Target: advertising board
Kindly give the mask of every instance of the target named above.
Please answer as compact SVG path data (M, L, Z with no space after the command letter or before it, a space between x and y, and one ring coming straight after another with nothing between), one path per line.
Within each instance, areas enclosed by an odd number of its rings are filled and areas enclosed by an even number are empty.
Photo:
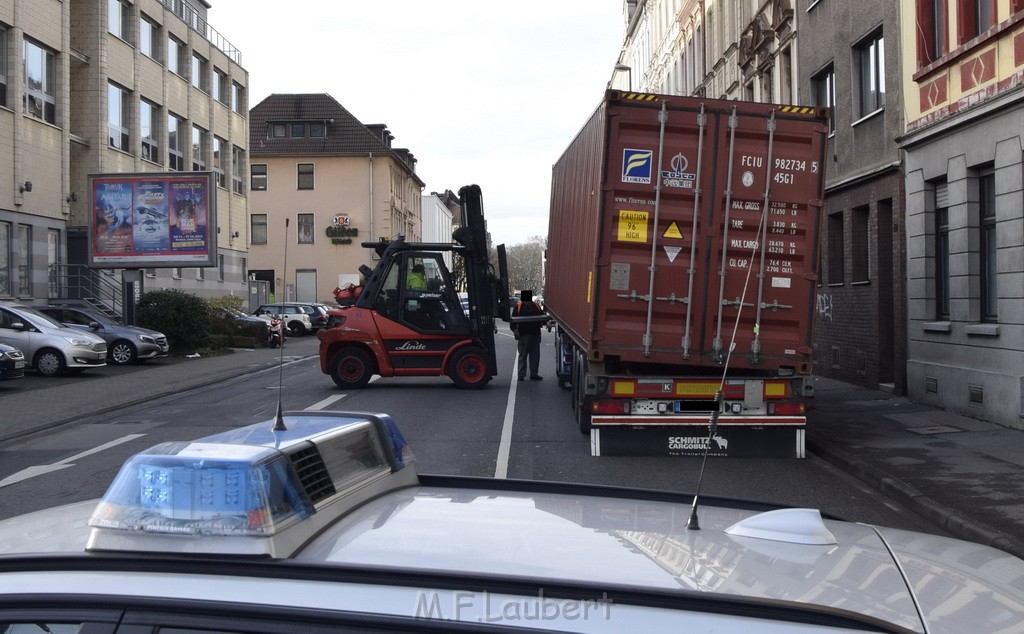
M89 265L98 268L155 268L216 266L216 189L212 172L172 172L168 173L130 173L89 175Z

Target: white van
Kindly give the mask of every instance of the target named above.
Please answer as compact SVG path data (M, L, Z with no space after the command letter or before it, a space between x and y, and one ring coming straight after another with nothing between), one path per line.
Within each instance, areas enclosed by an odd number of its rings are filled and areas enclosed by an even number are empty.
M16 347L23 352L28 365L44 376L54 376L67 372L77 372L90 367L106 366L107 344L103 339L94 334L66 326L54 319L26 305L0 301L0 342Z

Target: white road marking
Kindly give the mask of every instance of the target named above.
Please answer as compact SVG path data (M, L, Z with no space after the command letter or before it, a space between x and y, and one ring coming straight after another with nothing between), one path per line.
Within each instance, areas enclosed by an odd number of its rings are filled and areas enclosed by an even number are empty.
M94 454L141 437L146 434L130 434L121 438L103 444L48 465L40 465L29 467L10 476L0 481L0 488L28 479L74 466L73 462L84 457Z
M512 429L514 417L515 402L518 382L517 378L518 358L518 350L512 362L512 374L510 380L509 394L506 406L494 477L498 479L507 479L511 445Z
M327 398L306 408L307 411L321 410L326 409L330 405L339 400L347 396L347 394L339 394Z

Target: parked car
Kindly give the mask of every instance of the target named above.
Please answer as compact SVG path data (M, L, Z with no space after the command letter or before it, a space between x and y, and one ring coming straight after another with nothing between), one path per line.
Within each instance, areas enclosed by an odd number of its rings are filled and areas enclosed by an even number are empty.
M309 315L313 332L326 328L328 323L328 313L329 307L324 304L316 302L309 303L297 302L289 302L285 304L298 306Z
M272 314L268 313L257 316L247 314L237 309L226 307L221 307L220 312L222 316L240 325L253 325L258 327L263 340L271 347L276 347L286 340L284 322Z
M26 364L24 354L18 349L12 346L6 344L0 343L0 380L12 380L24 377Z
M43 313L50 316L68 326L96 334L107 342L108 354L108 361L116 365L124 365L167 356L169 352L167 337L160 332L135 326L124 325L99 312L71 306L51 306L38 309Z
M9 302L0 302L0 342L16 347L24 353L28 365L43 376L54 376L69 372L78 372L91 367L106 366L107 342L98 335L65 325L52 317L26 305Z
M1024 619L1024 561L995 548L950 538L834 519L810 508L781 508L766 504L684 494L567 483L420 474L401 432L387 414L301 411L192 441L165 442L128 458L100 501L78 502L0 521L0 625L6 633L298 632L320 634L343 632L764 632L794 634L822 632L1019 633Z
M257 316L265 314L271 314L279 316L285 323L290 333L297 336L313 332L313 325L308 313L301 308L301 306L287 303L280 303L278 304L265 304L258 307L252 314Z

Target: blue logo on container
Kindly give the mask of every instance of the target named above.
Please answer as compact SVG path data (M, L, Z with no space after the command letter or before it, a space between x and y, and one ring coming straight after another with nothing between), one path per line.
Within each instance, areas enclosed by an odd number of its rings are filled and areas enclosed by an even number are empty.
M623 154L622 182L650 184L652 172L652 162L653 152L650 150L628 149L624 149Z

